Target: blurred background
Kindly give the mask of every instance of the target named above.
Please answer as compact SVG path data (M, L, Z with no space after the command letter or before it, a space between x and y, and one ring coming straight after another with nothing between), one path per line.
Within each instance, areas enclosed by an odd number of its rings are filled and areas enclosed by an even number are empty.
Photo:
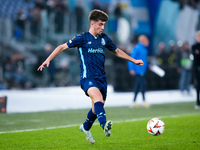
M186 50L190 50L191 46L195 41L195 32L200 29L200 0L0 0L0 89L29 89L41 87L53 87L74 86L79 85L80 76L79 57L77 49L70 49L62 53L52 61L50 67L42 72L36 72L39 66L57 46L66 42L76 35L89 29L88 15L91 10L96 8L105 11L109 16L109 20L106 25L104 32L109 35L115 44L127 53L130 54L134 46L137 42L137 37L142 34L147 35L150 40L148 59L150 64L155 64L162 68L166 73L163 79L148 69L146 77L148 82L147 86L147 90L160 90L179 89L179 83L181 71L181 65L182 53ZM134 78L128 74L127 61L116 58L109 50L106 54L106 61L105 66L108 80L108 84L112 85L115 91L133 91ZM191 62L194 57L190 54ZM190 84L193 85L193 79Z

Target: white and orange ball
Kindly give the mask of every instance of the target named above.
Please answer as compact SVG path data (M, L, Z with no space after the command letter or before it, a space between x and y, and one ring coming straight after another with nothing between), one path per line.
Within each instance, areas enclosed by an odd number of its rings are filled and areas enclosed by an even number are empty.
M159 135L163 133L165 129L165 123L159 118L153 118L150 120L149 121L147 125L147 131L152 135Z

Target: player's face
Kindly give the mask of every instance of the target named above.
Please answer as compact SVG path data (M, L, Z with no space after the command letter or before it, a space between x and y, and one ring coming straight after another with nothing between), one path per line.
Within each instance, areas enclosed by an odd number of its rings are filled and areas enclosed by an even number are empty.
M99 35L103 32L104 28L106 22L99 20L100 21L95 21L93 24L94 31L96 35Z

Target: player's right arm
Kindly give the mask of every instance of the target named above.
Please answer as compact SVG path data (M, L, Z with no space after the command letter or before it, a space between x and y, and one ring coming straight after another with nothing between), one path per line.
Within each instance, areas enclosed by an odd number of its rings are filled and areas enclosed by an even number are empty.
M58 46L49 56L42 64L37 70L38 71L42 71L45 67L45 66L49 67L50 61L58 55L63 51L69 48L67 44L65 43L63 44Z
M118 48L114 51L112 51L116 56L129 61L135 64L140 66L144 65L144 62L141 60L137 60L131 57L120 49Z

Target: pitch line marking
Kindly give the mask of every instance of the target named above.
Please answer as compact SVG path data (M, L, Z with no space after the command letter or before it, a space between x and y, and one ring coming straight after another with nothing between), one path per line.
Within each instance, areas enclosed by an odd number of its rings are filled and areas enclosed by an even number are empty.
M47 130L54 129L65 128L78 126L81 124L73 124L71 125L62 126L48 127L44 128L30 129L21 130L9 131L0 132L0 134L13 133L25 132L36 131ZM133 122L147 120L152 118L148 117L146 118L130 119L118 121L114 121L113 123L117 123L128 122ZM178 115L162 116L156 116L159 118L171 118L169 117L174 118L185 116L194 115L199 115L198 113L196 114L197 113L194 113L190 114L186 114ZM98 125L98 123L94 123L94 125Z

